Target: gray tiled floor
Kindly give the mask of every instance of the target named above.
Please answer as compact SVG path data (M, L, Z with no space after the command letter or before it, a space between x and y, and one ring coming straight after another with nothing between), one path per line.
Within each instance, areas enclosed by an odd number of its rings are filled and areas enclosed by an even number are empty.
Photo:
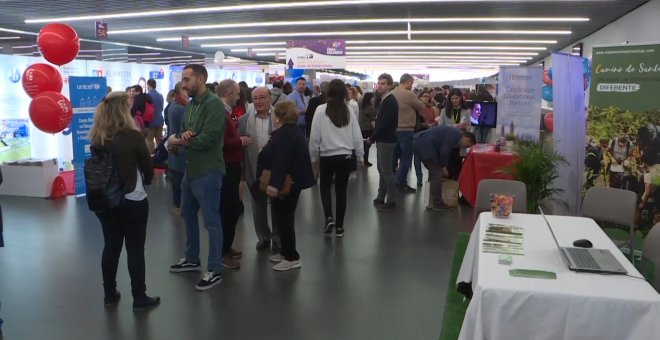
M146 248L148 293L162 296L162 305L150 312L134 313L131 308L130 283L123 255L118 276L118 285L123 295L119 307L106 310L102 304L100 261L103 241L98 221L87 209L85 200L72 198L53 201L27 198L0 197L4 213L6 248L0 248L0 314L5 320L4 339L195 339L203 337L213 339L435 339L439 336L456 231L470 229L472 223L469 209L442 214L423 211L421 194L407 194L395 212L378 212L371 206L377 183L377 170L373 168L360 170L358 178L350 182L345 239L323 238L321 227L322 211L317 187L304 191L297 212L297 235L303 266L299 271L279 273L273 271L265 253L256 253L250 206L246 202L246 213L239 222L235 247L244 251L241 270L227 271L224 283L208 292L199 293L193 289L199 274L170 274L166 268L182 255L184 244L182 221L170 212L168 184L160 176L149 190L151 207Z

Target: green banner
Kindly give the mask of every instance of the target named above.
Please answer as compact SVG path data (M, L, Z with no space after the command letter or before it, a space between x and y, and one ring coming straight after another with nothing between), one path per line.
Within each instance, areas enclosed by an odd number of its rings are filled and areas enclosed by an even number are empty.
M634 46L626 45L611 47L595 47L593 51L592 74L592 82L590 96L590 101L592 105L603 107L613 106L636 112L657 111L660 107L659 97L660 93L660 44L656 45L638 45Z
M637 205L636 224L645 233L656 223L660 222L660 44L652 45L626 45L594 48L593 52L589 115L588 120L588 141L585 164L585 190L592 186L619 188L634 191L637 195Z

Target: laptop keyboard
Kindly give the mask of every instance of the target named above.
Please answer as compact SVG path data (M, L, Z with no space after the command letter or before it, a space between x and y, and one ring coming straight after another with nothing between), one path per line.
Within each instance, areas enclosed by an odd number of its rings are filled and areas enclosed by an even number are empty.
M579 268L600 269L600 267L595 260L588 250L584 249L574 248L566 248L572 259Z

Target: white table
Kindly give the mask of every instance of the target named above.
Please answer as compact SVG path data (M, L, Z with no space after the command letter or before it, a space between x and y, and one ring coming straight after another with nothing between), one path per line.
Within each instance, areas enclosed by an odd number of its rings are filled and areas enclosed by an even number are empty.
M576 339L620 340L660 339L660 296L649 283L634 277L573 272L569 270L557 248L551 234L540 215L513 214L507 219L495 219L489 211L480 215L470 238L457 281L471 283L474 294L468 307L459 338L463 340L470 339L506 340L529 339L539 340ZM617 248L597 224L589 218L558 216L547 216L561 246L572 246L573 241L584 238L589 239L596 248L608 248L631 275L643 277ZM499 254L482 252L482 241L488 223L499 223L523 227L525 255L513 256L512 265L502 265L498 263ZM557 274L557 280L513 277L509 275L509 269L530 269L550 271Z

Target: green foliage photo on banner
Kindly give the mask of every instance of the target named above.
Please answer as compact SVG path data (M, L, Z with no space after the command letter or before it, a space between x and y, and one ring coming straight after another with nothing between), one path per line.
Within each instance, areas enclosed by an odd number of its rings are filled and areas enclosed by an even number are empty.
M625 45L602 47L594 47L593 51L591 88L587 130L588 138L585 163L585 190L593 186L620 188L636 192L638 197L637 224L645 234L656 223L660 221L660 43L651 45Z

